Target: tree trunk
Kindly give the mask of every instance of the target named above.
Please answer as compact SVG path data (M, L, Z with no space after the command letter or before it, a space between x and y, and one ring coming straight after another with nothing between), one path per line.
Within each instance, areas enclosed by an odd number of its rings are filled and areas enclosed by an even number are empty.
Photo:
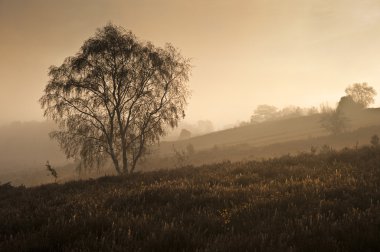
M111 157L115 168L119 176L120 175L122 174L122 170L121 172L119 162L117 158L113 152L112 150L111 155Z
M127 145L125 137L126 130L124 127L123 123L120 109L120 105L118 104L117 106L116 113L118 124L120 132L121 145L122 159L122 168L121 173L125 175L126 174L128 174L128 164L127 149Z
M132 174L134 172L136 164L136 162L133 162L131 166L130 173Z
M120 174L121 176L122 172L120 169L120 166L118 161L116 157L115 160L113 157L113 160L114 166L119 176Z
M123 174L127 174L128 172L128 163L127 152L127 148L125 139L122 139L122 166L123 164L122 170Z

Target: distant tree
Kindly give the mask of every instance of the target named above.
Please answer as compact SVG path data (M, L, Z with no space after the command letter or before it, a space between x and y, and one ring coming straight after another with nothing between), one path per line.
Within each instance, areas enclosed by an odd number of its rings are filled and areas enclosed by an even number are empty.
M321 121L320 119L321 126L331 133L335 135L343 132L347 130L349 121L347 117L345 117L343 113L341 111L337 110L333 110L333 111L326 113L322 114Z
M345 91L347 95L352 97L353 101L359 104L364 108L368 107L370 104L374 103L374 97L375 97L377 93L374 88L370 86L366 83L356 83L352 85L348 87L347 87Z
M371 137L371 141L370 141L372 145L372 146L376 147L379 146L379 138L377 134L376 134Z
M193 155L195 153L195 149L193 145L193 143L192 145L191 143L187 145L186 148L187 152L189 155Z
M266 121L274 118L278 109L274 106L263 104L265 105L258 105L254 111L253 115L251 117L251 123L258 123Z
M317 108L313 106L313 107L308 108L306 112L307 115L314 115L319 113L319 112L318 108Z
M179 140L182 140L190 138L192 135L190 131L186 129L182 129L179 136Z
M146 154L147 148L165 134L168 126L172 128L177 126L179 120L184 117L184 110L187 103L188 91L187 83L191 67L188 59L183 58L180 54L172 45L168 44L163 48L156 47L150 43L141 42L132 33L114 25L109 24L97 31L95 35L87 40L75 56L66 58L61 66L54 66L50 67L49 75L50 79L40 100L41 105L45 109L44 114L58 123L60 129L51 133L51 137L57 139L68 158L78 158L80 162L80 167L89 168L94 165L98 166L110 157L118 174L125 174L133 172L139 158Z
M184 150L178 150L173 146L173 150L174 154L173 156L175 163L175 167L178 168L182 167L186 165L187 165L189 157L189 153L188 153Z
M305 114L304 110L301 108L297 106L287 106L276 113L274 117L277 118L290 118L299 117Z
M361 111L363 109L362 105L354 101L354 99L350 96L342 96L337 106L337 110L347 115Z
M317 114L319 113L318 108L314 107L308 108L304 108L297 106L288 106L281 109L279 109L273 106L269 105L260 105L254 110L254 114L251 117L250 122L251 124L258 123L266 121L278 120L282 119L293 118L309 115ZM242 123L246 124L246 122Z
M321 114L327 114L333 112L334 110L326 101L325 103L321 103L319 107L321 108L319 109Z

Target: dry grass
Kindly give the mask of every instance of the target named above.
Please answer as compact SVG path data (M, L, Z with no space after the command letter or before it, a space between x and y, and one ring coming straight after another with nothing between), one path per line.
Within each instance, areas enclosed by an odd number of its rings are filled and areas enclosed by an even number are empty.
M30 188L1 185L0 190L0 251L380 251L380 148L366 147L356 150L348 149L337 152L327 150L319 154L301 154L295 157L285 156L260 162L255 161L235 163L227 162L199 167L189 167L168 171L161 171L138 174L128 177L105 177L95 180L72 182L61 185L53 184Z

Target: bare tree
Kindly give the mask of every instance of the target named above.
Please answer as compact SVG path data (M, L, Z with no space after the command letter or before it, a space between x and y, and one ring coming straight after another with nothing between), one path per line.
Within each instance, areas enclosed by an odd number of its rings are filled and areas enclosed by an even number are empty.
M366 83L356 83L346 88L346 90L345 91L347 95L352 97L353 101L359 104L364 108L369 107L367 106L373 103L374 103L374 96L377 94L374 88L370 86Z
M334 109L326 102L322 103L321 103L319 107L319 110L321 114L326 114L331 113Z
M160 136L165 135L167 126L176 127L180 119L185 116L184 111L189 93L187 84L191 68L189 59L183 58L180 54L172 45L168 44L163 48L157 47L148 42L140 42L132 33L114 25L109 24L97 31L95 35L87 40L75 56L66 58L61 66L51 66L49 73L50 80L44 91L44 95L40 99L41 106L45 109L44 115L58 123L60 129L51 133L51 137L57 139L68 158L76 158L80 160L80 167L85 168L102 164L107 158L111 159L118 174L125 174L133 172L140 157L144 155L149 145L158 141Z

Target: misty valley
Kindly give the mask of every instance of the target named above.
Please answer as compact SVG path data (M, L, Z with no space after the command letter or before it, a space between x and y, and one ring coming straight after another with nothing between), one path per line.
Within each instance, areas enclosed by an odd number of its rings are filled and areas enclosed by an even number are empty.
M380 118L378 60L380 5L373 0L320 2L316 1L193 1L99 1L0 1L0 70L0 187L0 251L343 251L380 251Z
M157 145L152 147L151 152L137 165L137 172L144 172L162 169L173 169L185 166L196 166L217 163L225 161L245 161L254 160L258 161L274 157L286 155L296 155L301 153L318 152L327 147L337 150L345 148L354 148L371 145L370 141L373 135L380 135L380 110L370 109L366 114L363 110L360 115L351 115L349 122L349 128L339 134L332 134L322 127L320 122L323 115L319 113L252 124L244 123L229 129L213 132L184 139L178 130L166 138L175 140L167 141L163 140ZM55 129L54 122L30 122L26 123L14 123L0 128L1 146L0 160L1 164L0 177L2 183L10 182L14 185L36 186L40 184L54 182L54 179L46 169L47 160L58 172L58 183L63 183L72 180L91 178L115 174L110 165L81 171L77 169L77 165L74 160L68 160L55 141L49 138L49 133ZM185 125L190 128L197 132L195 126Z
M322 125L327 115L331 115L331 110L267 119L261 122L241 123L232 128L194 136L178 131L173 132L172 141L163 140L142 160L133 174L118 177L110 163L102 168L79 171L75 160L67 160L55 142L48 138L48 133L57 127L51 122L14 123L0 128L2 164L1 177L0 193L2 222L0 247L2 251L28 251L32 250L61 251L191 251L316 251L337 250L352 251L375 251L379 249L380 201L379 185L380 181L380 145L378 136L380 132L380 110L376 108L345 112L346 127L339 133L334 133ZM47 157L56 174L56 178L44 167Z

